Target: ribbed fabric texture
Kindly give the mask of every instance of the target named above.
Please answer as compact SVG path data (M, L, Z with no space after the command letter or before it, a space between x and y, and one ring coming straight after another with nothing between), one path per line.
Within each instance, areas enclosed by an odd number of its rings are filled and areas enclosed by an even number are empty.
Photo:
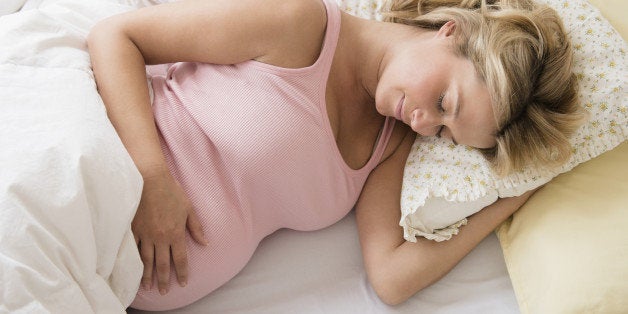
M198 245L188 236L189 280L186 288L180 288L172 270L169 291L166 296L160 296L155 283L150 291L140 289L132 307L149 310L165 310L184 306L208 294L236 275L247 263L261 239L280 228L315 230L331 225L346 215L354 205L369 173L379 162L394 126L394 118L387 119L372 157L363 168L354 171L345 163L337 147L326 112L325 88L340 30L340 12L333 0L325 0L328 18L324 43L318 60L312 66L296 69L282 68L254 61L233 65L216 65L193 63L177 63L168 67L167 74L152 76L154 116L160 133L164 153L171 171L187 193L200 218L210 244L206 247Z

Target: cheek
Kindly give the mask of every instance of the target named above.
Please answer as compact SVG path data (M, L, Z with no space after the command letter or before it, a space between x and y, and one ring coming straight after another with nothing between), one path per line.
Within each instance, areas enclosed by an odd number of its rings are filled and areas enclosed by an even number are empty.
M409 75L402 71L393 64L392 64L383 71L376 88L374 97L377 111L381 114L387 115L394 114L394 110L399 99L407 92L408 88L406 85L408 80L403 79Z
M464 143L463 144L479 148L490 148L495 146L496 142L494 135L495 131L494 122L491 120L492 116L478 116L474 119L470 119L469 123L462 125L458 131L461 135L461 139Z
M434 105L439 96L446 91L448 85L448 80L445 71L436 69L434 64L430 65L426 65L421 71L416 71L409 81L408 79L407 82L408 86L421 102L427 102Z
M445 90L445 89L439 81L430 77L422 75L407 83L408 88L408 92L416 105L424 109L432 109L432 107L436 108L437 101L440 96Z

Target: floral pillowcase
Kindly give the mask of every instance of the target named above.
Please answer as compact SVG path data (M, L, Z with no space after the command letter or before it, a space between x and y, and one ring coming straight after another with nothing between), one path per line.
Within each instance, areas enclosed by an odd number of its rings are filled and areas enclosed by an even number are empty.
M404 239L414 242L419 235L437 241L446 240L458 232L458 227L466 223L466 218L501 197L516 196L545 184L559 174L570 170L577 165L614 148L628 138L628 99L627 90L628 64L626 54L628 47L625 41L595 7L585 0L539 0L555 9L562 18L574 48L574 69L580 85L579 99L590 114L589 120L572 139L573 156L565 165L554 171L543 171L532 167L499 180L492 172L488 164L477 150L463 146L456 146L443 139L417 137L406 163L401 199L401 217L400 224L404 229ZM337 0L341 8L350 14L373 19L381 19L382 0Z

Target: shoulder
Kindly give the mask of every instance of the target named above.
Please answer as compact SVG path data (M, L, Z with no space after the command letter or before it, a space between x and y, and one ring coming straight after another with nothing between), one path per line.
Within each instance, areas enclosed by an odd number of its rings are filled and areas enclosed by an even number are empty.
M320 0L280 1L272 1L276 2L277 18L281 22L279 26L283 27L284 34L294 36L292 40L298 40L298 38L313 38L318 37L324 33L327 23L327 15L324 3Z
M295 68L308 66L315 62L319 55L324 38L327 22L327 15L325 5L321 0L282 1L276 0L272 0L267 5L273 8L272 21L267 21L277 28L273 33L278 35L275 39L275 44L272 50L267 54L257 60L262 62L284 67L290 67Z
M312 22L324 24L326 15L326 10L325 5L322 0L305 0L295 1L275 0L271 0L269 4L280 18L288 22L299 24L307 24Z

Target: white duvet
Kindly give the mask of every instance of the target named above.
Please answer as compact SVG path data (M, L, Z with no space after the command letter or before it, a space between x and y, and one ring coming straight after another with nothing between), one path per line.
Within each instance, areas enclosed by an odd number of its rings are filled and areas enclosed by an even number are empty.
M0 17L0 312L33 313L47 312L58 313L123 312L134 298L143 268L130 230L130 224L141 195L142 180L109 121L94 82L84 39L93 23L105 16L127 10L131 7L113 1L75 0L71 1L44 1L39 8Z

